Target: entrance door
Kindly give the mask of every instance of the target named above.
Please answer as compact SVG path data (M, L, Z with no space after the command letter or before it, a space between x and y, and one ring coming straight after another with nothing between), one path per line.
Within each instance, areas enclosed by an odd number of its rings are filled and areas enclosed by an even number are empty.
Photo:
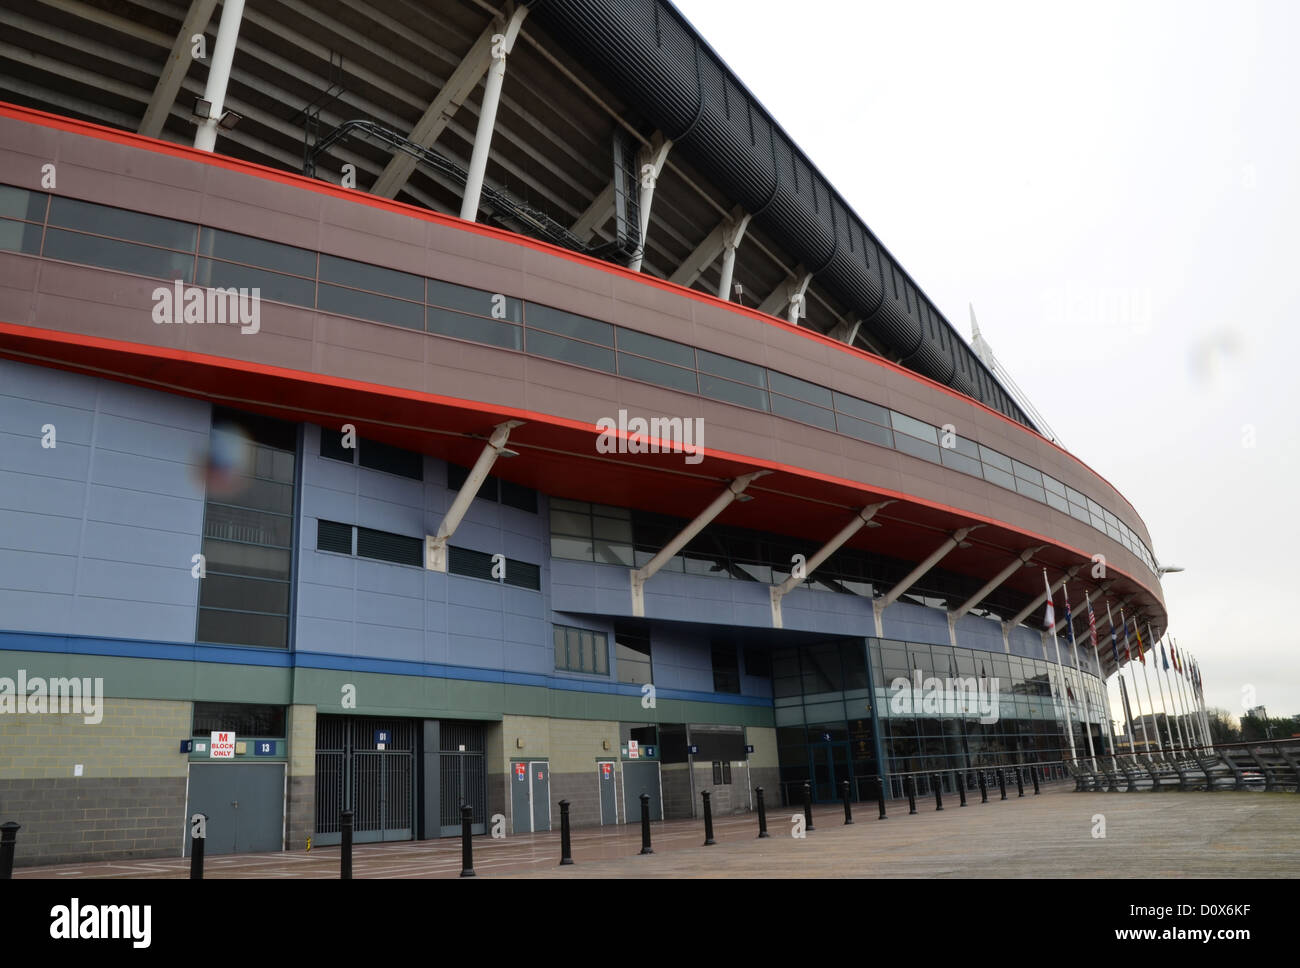
M511 780L512 832L516 834L532 833L531 784L529 780L529 765L527 761L511 761Z
M813 799L817 802L827 802L840 800L841 795L841 782L848 779L852 785L848 744L841 742L822 742L809 745L809 750Z
M195 763L190 765L189 792L186 817L185 855L189 856L191 845L188 820L195 812L207 815L205 854L223 854L282 850L284 822L284 764L211 764Z
M617 824L618 820L616 780L613 761L602 761L597 764L599 796L600 794L601 821L602 825Z
M440 754L441 806L441 836L458 836L461 832L461 806L468 804L472 809L471 834L482 834L486 832L486 795L484 754L475 752L444 752Z
M534 761L529 764L529 782L531 787L533 832L549 831L551 827L551 814L549 784L549 763L545 761Z
M650 821L658 821L663 819L662 809L660 777L660 763L653 761L635 761L629 760L622 763L624 794L624 806L625 822L640 823L641 815L640 796L643 792L649 795L648 812Z
M316 748L316 831L313 840L322 846L341 842L341 811L353 810L354 843L410 839L414 838L416 725L412 721L318 714Z

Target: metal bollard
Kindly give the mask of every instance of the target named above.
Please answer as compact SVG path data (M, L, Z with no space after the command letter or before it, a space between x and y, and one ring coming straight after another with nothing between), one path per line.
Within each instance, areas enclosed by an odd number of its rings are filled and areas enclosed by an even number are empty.
M14 858L16 847L16 834L21 827L17 822L9 821L0 826L0 879L11 879L14 863Z
M1031 766L1030 770L1035 795L1040 795L1040 790L1038 772L1036 766Z
M849 825L854 823L851 811L850 788L850 784L848 780L844 780L841 784L845 817L844 824Z
M959 771L956 774L956 783L960 801L960 807L967 807L967 799L963 772Z
M811 792L810 783L806 781L803 788L804 796L805 831L810 832L814 830L813 817L811 802Z
M917 812L915 798L915 778L910 775L906 779L909 807L909 815L915 815Z
M641 813L642 847L640 853L641 855L652 854L649 815L649 802L650 798L647 793L642 793L639 798L641 805Z
M1018 791L1018 798L1022 798L1025 796L1023 778L1023 771L1021 767L1017 766L1015 771Z
M569 811L570 803L566 800L559 800L561 825L561 855L560 866L572 865L570 826Z
M886 811L885 798L883 787L883 777L879 775L876 779L877 794L879 815L877 819L882 820L888 819Z
M769 834L767 830L766 814L763 787L759 786L755 790L757 801L757 805L759 828L758 838L768 838Z
M944 809L942 801L941 777L938 773L934 776L935 789L936 811L941 811Z
M998 770L999 787L1001 795L1001 800L1005 801L1007 798L1005 779L1005 772L1002 768Z
M986 777L983 768L978 772L979 786L981 794L981 803L988 803Z
M341 830L340 879L352 879L352 851L353 829L353 811L347 809L341 813Z
M461 877L471 877L476 876L473 866L472 845L472 807L466 804L461 807L462 863Z
M191 866L190 879L204 879L204 856L206 837L206 815L197 812L190 819L191 849ZM196 819L200 823L195 823Z
M706 790L701 792L703 803L703 807L706 839L703 846L715 845L711 807L711 792Z

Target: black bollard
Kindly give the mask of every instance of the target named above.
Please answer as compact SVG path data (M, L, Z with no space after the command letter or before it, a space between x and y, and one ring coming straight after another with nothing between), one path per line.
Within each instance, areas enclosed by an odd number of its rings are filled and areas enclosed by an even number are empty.
M844 822L846 826L854 823L851 812L850 785L848 779L841 782L842 792L842 796L844 807L845 818Z
M910 775L906 779L909 807L909 815L915 815L917 812L915 798L915 778Z
M206 815L196 813L191 818L191 879L204 879L204 855L206 836ZM195 824L196 819L200 821L199 825Z
M347 809L341 813L341 830L340 879L352 879L352 851L353 829L353 811Z
M998 775L1001 798L1004 802L1007 798L1005 779L1005 771L1002 769L998 769Z
M811 801L811 792L810 783L806 781L803 788L804 798L805 832L810 832L814 830L813 815Z
M760 786L755 789L757 801L757 805L759 828L758 838L767 838L770 836L767 830L766 814L763 788Z
M570 826L569 811L570 803L566 800L559 800L561 824L561 855L560 866L572 865Z
M960 770L956 774L956 783L960 801L960 807L967 807L967 802L965 784L963 774Z
M985 773L982 769L978 772L979 786L981 794L981 803L987 803L987 786Z
M710 792L706 790L701 793L703 803L703 807L706 839L703 846L715 845L711 807L711 796Z
M9 821L0 826L0 879L11 879L13 870L16 845L16 834L21 827L17 822Z
M640 794L641 812L642 846L640 853L641 855L652 854L649 815L649 802L650 798L647 793Z
M1023 772L1022 768L1018 766L1015 771L1018 791L1018 798L1022 798L1025 796L1023 778Z
M942 801L941 778L937 773L934 778L935 789L936 811L941 811L944 809Z
M876 780L878 807L879 814L878 819L883 820L888 819L886 811L885 798L883 787L883 777L878 776Z
M1040 791L1038 773L1036 766L1030 766L1032 781L1035 795L1039 795Z
M476 876L473 866L472 829L472 807L468 804L461 806L462 864L461 877L471 877Z

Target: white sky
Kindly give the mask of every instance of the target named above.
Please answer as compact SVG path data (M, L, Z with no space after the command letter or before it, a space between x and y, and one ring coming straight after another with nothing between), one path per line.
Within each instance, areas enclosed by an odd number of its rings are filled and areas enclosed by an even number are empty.
M1300 57L1291 49L1300 35L1300 4L1155 2L1089 4L849 0L752 1L676 0L677 5L897 257L964 337L969 335L968 302L1000 360L1071 451L1128 496L1149 528L1158 559L1188 569L1163 580L1172 634L1201 663L1208 703L1241 715L1244 706L1264 704L1270 715L1300 714L1300 658L1289 614L1297 603L1297 413L1300 377ZM1112 713L1123 716L1112 688Z

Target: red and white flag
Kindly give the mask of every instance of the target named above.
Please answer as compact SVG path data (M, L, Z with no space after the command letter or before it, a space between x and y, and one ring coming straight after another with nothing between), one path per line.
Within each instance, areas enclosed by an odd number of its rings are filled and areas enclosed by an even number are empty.
M1045 568L1043 574L1047 595L1047 599L1045 619L1045 628L1049 631L1053 630L1056 624L1054 606L1054 602L1050 584L1047 577Z

